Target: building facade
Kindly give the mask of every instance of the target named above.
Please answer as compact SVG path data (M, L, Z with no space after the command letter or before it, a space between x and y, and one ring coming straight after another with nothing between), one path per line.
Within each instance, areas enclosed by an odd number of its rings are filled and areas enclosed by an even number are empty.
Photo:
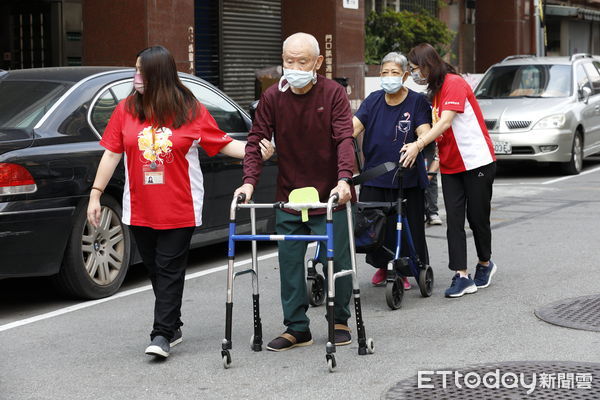
M256 71L281 66L281 42L287 35L299 31L315 34L326 60L319 72L346 84L350 99L355 101L361 99L364 76L364 0L213 0L3 0L0 6L0 27L4 69L78 65L99 65L132 66L139 51L148 46L160 44L168 48L174 56L179 70L199 76L219 87L245 108L256 98L263 87L256 82Z
M530 54L564 56L580 53L600 54L600 0L587 0L571 1L549 0L443 0L443 5L439 7L438 16L457 34L451 49L456 56L454 63L463 72L481 73L495 63L510 55L517 54Z

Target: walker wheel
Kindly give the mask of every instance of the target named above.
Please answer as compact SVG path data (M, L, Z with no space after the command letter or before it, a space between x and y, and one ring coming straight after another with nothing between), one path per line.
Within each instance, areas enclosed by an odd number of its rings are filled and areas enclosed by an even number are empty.
M334 372L337 366L335 358L336 357L332 354L328 354L326 355L328 366L329 373L330 372Z
M386 284L386 301L388 306L393 310L399 309L403 298L404 290L403 283L401 277L397 276L392 283L388 282Z
M369 354L373 354L374 352L374 342L372 338L368 338L366 342L367 353Z
M307 293L309 298L309 302L311 306L319 306L323 304L326 298L325 293L325 281L323 275L317 274L313 277L307 279Z
M223 352L222 350L222 356L223 366L225 369L229 369L230 366L232 361L231 358L231 356L228 350L224 350Z
M418 283L422 297L430 297L432 294L434 280L434 276L432 268L428 265L427 265L419 271Z

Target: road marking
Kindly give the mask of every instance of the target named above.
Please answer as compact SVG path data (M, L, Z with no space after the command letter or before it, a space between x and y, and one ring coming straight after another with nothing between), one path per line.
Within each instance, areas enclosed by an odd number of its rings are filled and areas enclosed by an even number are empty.
M595 172L600 171L600 167L596 167L596 168L583 172L577 175L574 175L562 177L540 183L543 185L551 184L569 179L578 177L586 175Z
M0 326L0 332L9 330L43 320L55 317L90 307L110 301L126 297L153 289L151 285L146 285L141 287L136 288L117 293L113 296L101 299L84 302L43 314L5 324ZM189 274L186 275L185 280L189 280L198 278L207 275L222 271L227 269L229 265L224 265L210 269ZM257 257L260 262L277 256L277 252L273 252ZM250 264L253 260L249 258L235 263L235 267ZM315 246L312 242L309 247Z

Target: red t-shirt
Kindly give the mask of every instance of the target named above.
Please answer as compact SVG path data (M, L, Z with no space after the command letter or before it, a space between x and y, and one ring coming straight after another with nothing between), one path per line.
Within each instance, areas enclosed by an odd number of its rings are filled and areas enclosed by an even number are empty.
M452 122L452 126L436 139L439 151L441 173L450 174L472 170L491 163L496 160L492 142L486 127L483 116L473 91L466 81L459 75L448 73L440 90L434 98L432 113L434 123L438 120L444 110L449 110L458 112Z
M229 136L219 129L217 123L203 105L199 104L199 112L194 120L176 129L165 127L153 130L150 123L142 122L127 111L126 100L122 100L116 107L105 130L100 144L111 152L124 153L124 162L126 171L123 198L123 223L130 225L150 227L156 229L170 229L197 226L201 225L204 190L203 177L198 154L198 144L202 147L209 156L213 156L232 140ZM149 168L153 160L157 166L156 170ZM155 153L152 152L153 131ZM162 180L163 184L156 184Z

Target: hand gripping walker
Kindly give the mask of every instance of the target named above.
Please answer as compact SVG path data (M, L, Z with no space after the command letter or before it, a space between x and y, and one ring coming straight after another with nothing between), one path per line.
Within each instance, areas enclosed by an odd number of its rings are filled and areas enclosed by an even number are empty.
M353 291L358 340L358 354L363 355L373 353L374 349L373 339L366 339L361 309L360 294L356 272L356 257L352 227L353 225L351 203L346 203L346 211L348 220L350 240L351 263L352 269L334 273L333 209L337 204L338 194L334 194L329 198L327 203L318 203L318 196L315 202L300 203L280 202L269 204L242 203L245 199L245 195L241 194L232 200L230 211L228 262L225 337L222 342L222 349L221 353L224 368L229 368L231 364L232 333L233 289L234 280L237 276L249 273L252 274L253 296L254 333L251 339L251 350L256 351L262 351L262 327L259 310L258 272L256 241L274 241L285 240L308 241L323 241L327 243L328 284L327 295L328 341L326 345L326 358L330 373L337 367L334 353L336 352L334 331L335 321L334 315L335 279L348 275L352 275ZM326 235L256 235L256 223L255 212L256 208L292 209L301 211L311 208L326 208ZM235 246L235 241L252 241L252 268L245 270L234 272ZM237 209L249 208L251 219L251 235L239 235L235 233L236 229L235 217Z

